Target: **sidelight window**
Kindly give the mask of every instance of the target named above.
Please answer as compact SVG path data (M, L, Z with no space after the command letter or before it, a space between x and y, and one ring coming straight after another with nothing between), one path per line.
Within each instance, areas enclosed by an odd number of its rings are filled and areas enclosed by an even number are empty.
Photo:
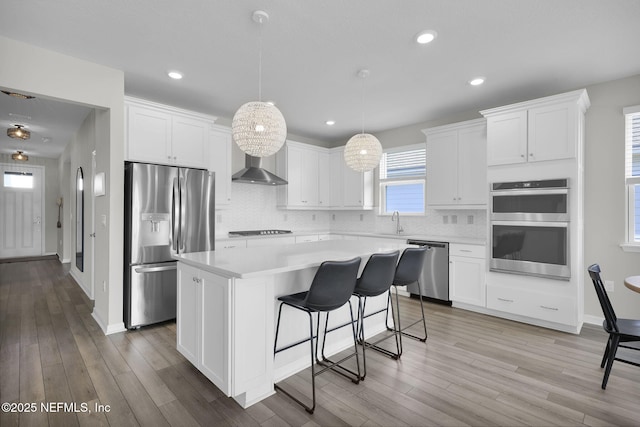
M384 215L398 211L405 214L425 214L426 149L423 143L389 150L384 152L380 164L380 213Z
M34 182L32 173L25 172L5 171L4 174L4 188L25 188L29 189L33 188Z
M640 243L640 105L624 109L625 119L625 180L627 195L627 239L629 243Z

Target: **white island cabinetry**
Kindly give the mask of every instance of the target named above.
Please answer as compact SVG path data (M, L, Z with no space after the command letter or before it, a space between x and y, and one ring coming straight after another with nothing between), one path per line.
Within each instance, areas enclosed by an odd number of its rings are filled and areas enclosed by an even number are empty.
M454 306L460 306L464 309L464 304L481 307L485 307L486 301L486 263L485 246L481 245L475 245L451 243L449 247L449 269L450 297L453 302Z
M200 252L178 255L178 277L177 348L189 361L227 395L233 397L244 409L274 393L273 384L284 379L309 366L309 345L295 346L274 358L273 349L278 296L307 290L320 264L328 260L346 260L361 256L363 267L371 254L401 250L409 246L396 242L383 242L333 241L329 240L277 246L237 248L222 251ZM284 308L278 343L285 346L308 338L307 320L304 313ZM325 352L329 356L353 346L351 328L345 327L329 332ZM367 338L386 330L384 314L376 314L367 319ZM350 318L348 304L332 313L329 322L330 329L348 323ZM367 311L372 312L386 308L386 295L367 300Z

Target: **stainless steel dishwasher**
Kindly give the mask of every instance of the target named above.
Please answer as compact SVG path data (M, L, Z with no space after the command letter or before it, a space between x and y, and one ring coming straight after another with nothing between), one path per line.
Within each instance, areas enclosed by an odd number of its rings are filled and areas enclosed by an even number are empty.
M449 254L449 242L442 242L418 240L409 239L406 244L429 247L420 279L421 290L423 296L443 303L450 304L449 293L449 264L448 260ZM413 295L418 296L419 292L417 283L407 286L407 291Z

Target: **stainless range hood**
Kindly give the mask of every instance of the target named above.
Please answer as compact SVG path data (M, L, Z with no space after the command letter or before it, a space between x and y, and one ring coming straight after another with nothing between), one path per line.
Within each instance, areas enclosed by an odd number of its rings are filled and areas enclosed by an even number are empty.
M245 154L245 167L232 176L232 181L236 182L266 185L283 185L288 184L288 182L266 170L261 168L261 157L255 157Z

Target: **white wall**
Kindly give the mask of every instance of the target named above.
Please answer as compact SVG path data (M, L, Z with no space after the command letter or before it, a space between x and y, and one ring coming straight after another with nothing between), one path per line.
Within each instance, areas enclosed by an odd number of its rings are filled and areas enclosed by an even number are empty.
M624 161L624 116L622 111L624 107L640 104L640 75L586 87L592 104L586 114L585 191L585 267L597 262L601 266L603 279L615 281L614 292L609 295L618 317L640 318L640 295L627 289L623 283L624 277L640 274L640 253L631 253L623 252L619 245L625 241L625 210ZM585 282L585 315L603 317L591 280L586 275Z
M106 333L123 329L122 249L123 245L123 223L124 137L124 76L123 71L112 69L0 36L0 52L21 52L21 61L3 61L0 71L0 85L20 92L99 108L101 112L96 114L96 144L98 170L106 173L107 193L96 206L96 215L106 215L107 226L96 231L96 282L105 286L97 286L93 315Z

